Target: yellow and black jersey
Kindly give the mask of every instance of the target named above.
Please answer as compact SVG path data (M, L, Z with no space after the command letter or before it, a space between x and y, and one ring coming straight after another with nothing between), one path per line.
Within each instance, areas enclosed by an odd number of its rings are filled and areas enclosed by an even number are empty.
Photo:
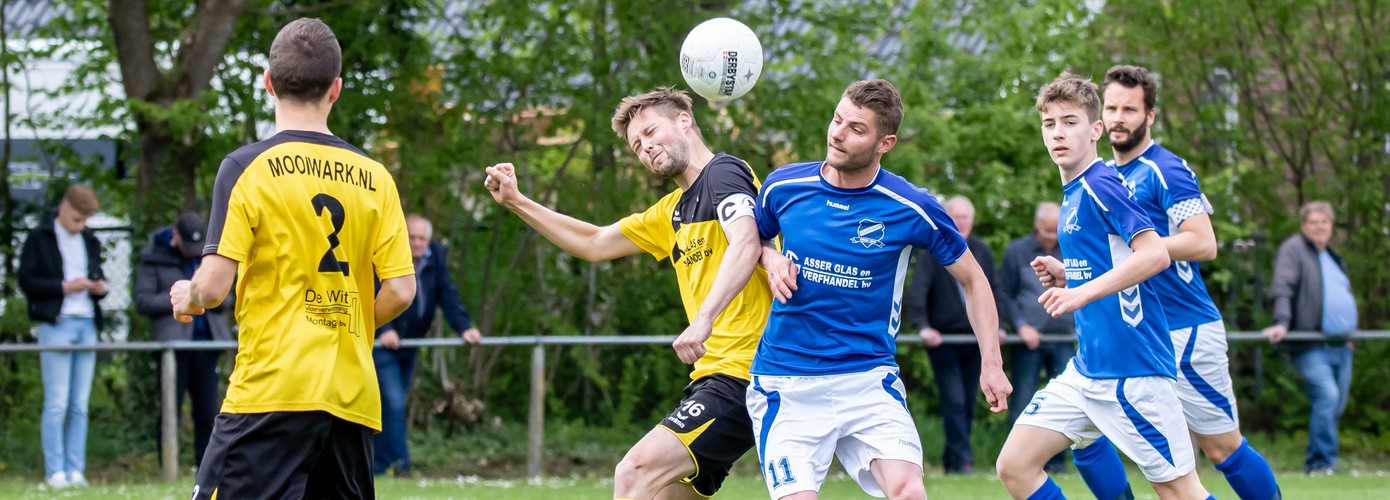
M728 245L723 225L743 216L751 216L759 182L751 168L743 160L720 152L707 165L687 191L676 189L644 212L623 218L619 223L620 229L629 240L659 260L669 258L676 272L687 319L693 320L713 285ZM714 373L721 373L747 380L751 362L771 308L771 295L765 272L759 266L742 290L716 319L711 336L705 344L706 354L695 363L691 378L696 379Z
M215 181L212 208L204 254L217 254L239 262L235 314L240 330L236 362L222 411L228 413L324 411L346 420L380 431L380 397L371 350L374 337L374 276L384 280L414 273L400 200L393 179L382 165L335 136L305 131L283 131L268 139L239 149L224 158Z

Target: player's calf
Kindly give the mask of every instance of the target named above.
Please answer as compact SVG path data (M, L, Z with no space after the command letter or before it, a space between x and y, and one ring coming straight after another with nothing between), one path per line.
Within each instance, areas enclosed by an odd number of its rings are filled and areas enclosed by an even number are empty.
M1063 498L1060 491L1042 469L1050 458L1070 445L1070 440L1060 432L1030 425L1021 425L1015 424L996 462L996 472L1011 496L1018 499L1031 498L1036 494L1042 495L1038 498Z
M694 465L686 448L671 432L663 428L654 428L628 452L615 468L614 477L614 498L652 499L665 487L695 473Z

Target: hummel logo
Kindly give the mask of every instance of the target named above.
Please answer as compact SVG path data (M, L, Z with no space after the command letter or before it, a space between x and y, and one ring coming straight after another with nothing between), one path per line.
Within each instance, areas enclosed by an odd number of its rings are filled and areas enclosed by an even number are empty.
M826 204L831 207L843 210L847 210L850 208L846 205L840 204L826 199Z

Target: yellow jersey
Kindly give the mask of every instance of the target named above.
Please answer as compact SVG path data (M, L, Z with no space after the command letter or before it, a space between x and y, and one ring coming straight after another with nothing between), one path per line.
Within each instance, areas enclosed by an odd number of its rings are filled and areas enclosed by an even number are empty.
M213 201L204 254L217 254L238 262L235 315L240 331L235 366L222 410L227 413L323 411L377 431L381 430L381 405L373 358L375 277L384 280L414 274L403 213L394 181L384 167L338 137L307 131L281 131L269 139L237 149L223 160L214 184Z
M760 182L747 163L733 156L720 153L707 165L687 191L678 189L670 193L644 212L628 216L619 221L619 227L630 241L659 260L669 258L676 274L687 319L693 320L709 293L729 244L722 225L745 215L750 216ZM691 376L692 380L718 372L748 381L751 362L771 309L771 294L765 271L757 267L749 281L714 322L712 334L705 344L706 352L695 364Z

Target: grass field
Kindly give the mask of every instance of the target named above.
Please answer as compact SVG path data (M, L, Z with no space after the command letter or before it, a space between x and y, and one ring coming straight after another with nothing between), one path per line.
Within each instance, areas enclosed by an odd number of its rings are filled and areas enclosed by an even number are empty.
M527 500L542 498L585 500L605 500L611 498L611 480L550 478L535 486L523 481L488 480L460 477L453 480L408 480L384 479L377 482L378 497L384 499ZM1335 476L1313 477L1290 473L1279 476L1284 499L1390 499L1390 474L1385 471L1352 471ZM97 484L89 488L47 491L36 483L8 479L0 482L0 499L80 498L85 499L160 499L181 500L189 497L190 484ZM938 499L967 499L1008 498L1005 489L991 473L982 473L969 476L950 476L930 475L925 479L929 496ZM730 478L717 498L736 500L768 498L761 478L743 475ZM821 490L821 498L829 500L871 498L861 492L856 484L840 474L829 477ZM1198 471L1206 485L1219 499L1236 498L1220 474L1208 467ZM1072 498L1087 498L1087 491L1076 474L1063 474L1055 479ZM1130 471L1137 498L1157 498L1138 475Z

